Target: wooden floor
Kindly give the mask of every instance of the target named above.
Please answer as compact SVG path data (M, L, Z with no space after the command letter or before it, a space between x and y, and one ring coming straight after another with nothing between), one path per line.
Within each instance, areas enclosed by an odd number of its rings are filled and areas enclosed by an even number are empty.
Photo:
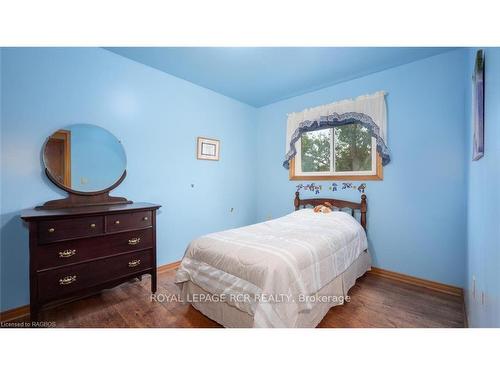
M463 303L462 298L449 295L368 274L358 280L356 285L350 290L351 302L331 309L319 326L324 328L347 327L464 327ZM210 327L221 327L217 323L207 318L189 305L178 302L159 303L150 301L150 278L145 276L142 281L136 280L85 299L43 311L40 317L40 321L55 321L56 327ZM173 282L175 271L171 270L158 275L158 292L173 295L178 293L177 287Z

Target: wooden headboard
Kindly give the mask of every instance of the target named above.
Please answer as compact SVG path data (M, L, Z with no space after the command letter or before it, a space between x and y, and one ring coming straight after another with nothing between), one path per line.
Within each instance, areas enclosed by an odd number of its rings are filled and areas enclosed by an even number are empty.
M350 208L352 216L355 217L355 210L360 210L360 222L363 228L366 230L366 223L367 201L365 193L361 195L361 202L359 203L342 200L333 199L329 198L318 198L300 199L299 192L296 192L294 202L295 210L299 210L301 206L304 208L309 205L314 206L320 205L326 202L330 203L333 206L341 210L345 208Z

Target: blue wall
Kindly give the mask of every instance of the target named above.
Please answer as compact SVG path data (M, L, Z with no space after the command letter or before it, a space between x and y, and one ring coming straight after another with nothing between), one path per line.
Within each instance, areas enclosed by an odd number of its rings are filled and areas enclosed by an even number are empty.
M467 99L466 114L468 135L467 141L468 193L468 241L467 264L466 302L469 323L470 327L500 327L500 192L500 53L500 48L486 48L485 53L486 58L485 87L485 150L484 157L477 161L472 161L472 149L473 129L471 113L471 76L473 72L476 49L469 50L468 68L466 77L467 83ZM472 292L474 276L476 280L476 288L475 298ZM481 293L485 296L483 305Z
M458 50L387 70L263 107L258 112L257 168L258 172L257 211L258 220L281 216L293 209L292 199L298 182L288 181L288 171L281 166L284 154L286 114L310 107L381 90L388 91L388 145L392 152L392 161L384 170L384 181L367 182L368 210L368 236L375 266L452 285L464 286L466 240L465 135L464 119L466 50ZM360 200L358 191L332 193L327 191L327 195Z
M19 217L21 211L49 200L63 197L64 193L52 185L44 175L41 163L41 149L46 137L59 128L78 123L94 124L106 128L121 140L127 154L127 178L113 193L118 196L125 196L132 200L163 204L158 216L158 264L180 260L188 241L201 234L253 223L255 216L254 163L255 131L254 126L256 112L254 108L102 49L94 48L35 48L3 49L2 53L1 74L2 78L1 147L1 311L28 303L28 234ZM217 162L196 160L195 155L197 135L221 139L221 160Z

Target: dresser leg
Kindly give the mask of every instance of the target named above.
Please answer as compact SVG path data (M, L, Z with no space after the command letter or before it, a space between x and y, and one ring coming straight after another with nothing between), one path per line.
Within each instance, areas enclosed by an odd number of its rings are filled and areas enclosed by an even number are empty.
M152 294L156 293L157 289L157 273L155 272L154 271L151 275L151 292Z

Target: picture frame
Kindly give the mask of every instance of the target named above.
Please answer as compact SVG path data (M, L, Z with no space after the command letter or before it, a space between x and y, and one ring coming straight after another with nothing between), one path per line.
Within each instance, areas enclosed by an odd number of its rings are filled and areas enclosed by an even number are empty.
M220 153L220 140L203 137L197 137L197 159L204 160L219 161Z
M472 161L476 161L484 156L484 100L485 78L485 62L483 50L478 50L476 56L473 80L473 128L474 130L473 139Z

